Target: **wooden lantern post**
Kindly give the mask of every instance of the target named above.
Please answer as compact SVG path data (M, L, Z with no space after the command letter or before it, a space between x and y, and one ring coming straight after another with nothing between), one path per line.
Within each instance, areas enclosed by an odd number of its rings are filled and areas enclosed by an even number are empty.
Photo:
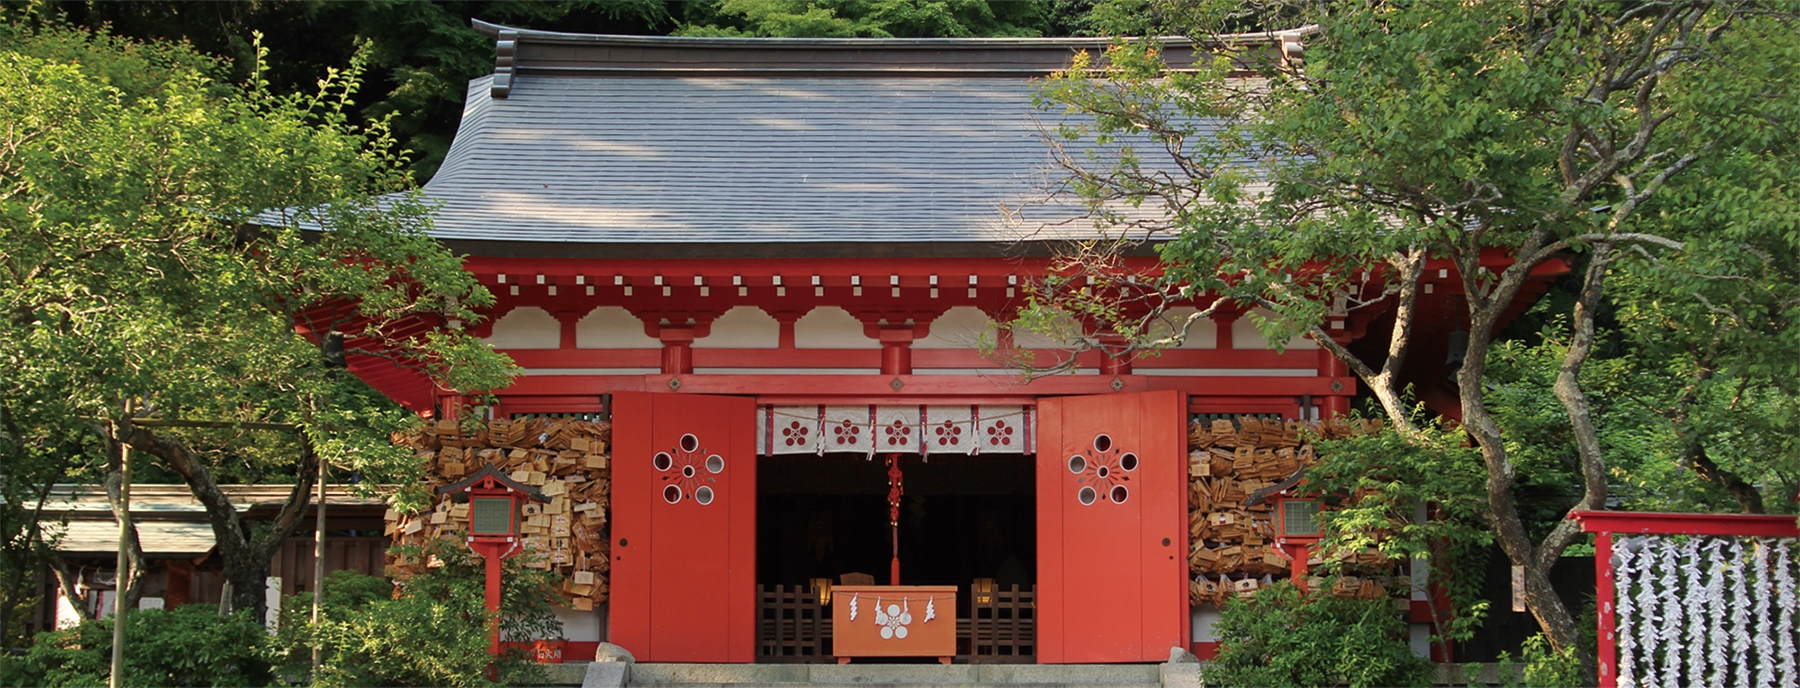
M1323 536L1323 528L1320 516L1322 504L1319 498L1298 496L1298 488L1305 483L1300 472L1296 472L1293 476L1275 486L1255 492L1244 503L1249 506L1268 501L1274 505L1275 550L1291 563L1290 573L1292 581L1303 592L1308 591L1307 574L1311 549Z
M548 498L539 491L512 479L490 464L461 481L438 488L440 494L461 492L467 495L470 511L468 542L470 548L485 559L485 606L490 615L490 654L498 656L500 648L500 631L498 619L501 599L501 561L522 551L523 545L519 533L521 504L528 500L548 502Z

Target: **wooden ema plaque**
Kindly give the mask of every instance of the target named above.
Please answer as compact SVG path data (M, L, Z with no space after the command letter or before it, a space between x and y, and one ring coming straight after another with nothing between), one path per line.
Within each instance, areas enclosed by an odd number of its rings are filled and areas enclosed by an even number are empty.
M832 587L831 595L834 653L840 664L848 663L852 657L937 657L942 664L949 664L955 654L956 632L956 586L874 586L848 585Z

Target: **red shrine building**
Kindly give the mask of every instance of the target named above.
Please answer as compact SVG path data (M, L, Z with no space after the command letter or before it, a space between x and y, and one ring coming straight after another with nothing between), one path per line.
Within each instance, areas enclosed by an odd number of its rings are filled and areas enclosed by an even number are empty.
M1305 338L1274 349L1241 310L1199 321L1181 347L1131 361L1083 352L1079 372L1027 380L983 350L1026 351L1057 361L1057 343L1006 326L1061 244L1099 236L1077 202L1046 193L1056 177L1040 130L1062 115L1033 107L1033 80L1065 67L1075 52L1104 50L1101 39L696 39L564 34L479 25L497 39L496 71L471 82L459 135L425 194L440 207L433 231L499 299L484 322L466 325L525 369L489 411L499 417L574 415L612 419L611 601L597 610L564 614L569 639L616 642L642 661L727 662L798 661L785 643L808 643L805 614L772 607L772 589L807 590L819 580L955 587L957 602L931 600L936 623L958 622L967 655L970 634L992 633L1010 648L997 662L1162 662L1173 647L1205 649L1210 611L1189 604L1188 424L1220 417L1316 419L1346 412L1359 384L1336 359ZM366 380L412 409L453 418L468 406L415 373L367 359L353 365ZM1449 335L1459 308L1456 276L1433 266L1423 323ZM1334 315L1328 330L1353 347L1382 326L1379 308ZM1414 352L1422 382L1444 378L1443 343ZM995 620L972 610L998 596L1014 604ZM1245 39L1274 52L1299 39L1273 35ZM1176 44L1167 53L1177 68L1201 48ZM865 615L885 614L885 601L858 596ZM890 471L905 476L893 505ZM1134 264L1156 270L1147 251Z

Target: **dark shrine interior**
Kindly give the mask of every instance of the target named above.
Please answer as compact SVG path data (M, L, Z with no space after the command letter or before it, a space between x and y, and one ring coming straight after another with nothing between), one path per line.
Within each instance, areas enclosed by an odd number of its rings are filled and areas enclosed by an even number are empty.
M901 585L957 585L964 600L975 578L994 578L1002 590L1015 583L1026 590L1035 582L1035 487L1032 457L1023 455L933 456L928 461L915 453L899 455L904 487L899 524ZM829 454L822 456L764 456L758 458L757 583L764 585L805 586L812 578L830 578L835 586L843 573L870 573L878 585L888 585L892 552L886 455Z

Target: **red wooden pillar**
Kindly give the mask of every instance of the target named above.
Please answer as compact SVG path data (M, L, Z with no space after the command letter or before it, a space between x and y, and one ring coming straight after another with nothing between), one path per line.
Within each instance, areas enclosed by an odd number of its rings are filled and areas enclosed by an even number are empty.
M881 375L911 375L912 367L910 346L916 336L912 327L905 328L882 328L879 333L879 339L882 345Z
M579 311L558 311L552 314L560 323L560 336L559 347L566 350L577 348L577 327L579 322L585 314Z
M1350 396L1346 394L1334 394L1325 396L1320 399L1321 419L1331 419L1350 413ZM1323 348L1318 350L1319 360L1318 370L1321 377L1339 378L1348 376L1347 365L1328 350ZM1344 391L1349 391L1347 386Z
M1615 610L1616 598L1614 575L1612 567L1612 532L1595 532L1596 600L1598 623L1597 647L1598 671L1598 685L1604 688L1615 688L1617 684L1617 647Z
M696 337L693 328L664 326L660 328L659 338L663 345L662 360L662 373L670 375L689 374L693 373L692 343Z

